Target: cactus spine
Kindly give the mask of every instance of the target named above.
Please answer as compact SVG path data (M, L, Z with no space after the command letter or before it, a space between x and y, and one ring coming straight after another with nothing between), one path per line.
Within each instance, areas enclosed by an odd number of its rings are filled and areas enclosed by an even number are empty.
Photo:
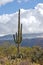
M19 9L18 18L18 33L17 31L15 36L14 34L13 37L16 44L17 42L18 48L17 46L18 53L19 55L19 48L20 44L22 41L22 23L20 26L20 11Z

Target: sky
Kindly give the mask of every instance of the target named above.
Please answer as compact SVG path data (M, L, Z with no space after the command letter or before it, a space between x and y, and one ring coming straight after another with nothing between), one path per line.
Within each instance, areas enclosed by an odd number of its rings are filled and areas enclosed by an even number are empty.
M0 35L13 34L15 34L17 30L18 18L18 11L20 8L20 19L21 17L20 21L23 25L23 34L36 33L43 33L43 0L0 0Z

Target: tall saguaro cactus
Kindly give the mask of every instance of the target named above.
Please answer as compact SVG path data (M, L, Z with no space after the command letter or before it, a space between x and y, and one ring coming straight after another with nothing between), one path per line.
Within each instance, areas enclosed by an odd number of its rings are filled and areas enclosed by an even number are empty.
M17 48L18 52L19 55L19 48L20 44L22 41L22 24L20 24L20 11L19 9L18 18L18 32L16 32L16 35L13 35L14 41L18 46Z

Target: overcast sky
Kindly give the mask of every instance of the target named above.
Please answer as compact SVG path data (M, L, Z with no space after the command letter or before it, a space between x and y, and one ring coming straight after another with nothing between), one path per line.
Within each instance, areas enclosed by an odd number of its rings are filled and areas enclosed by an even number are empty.
M18 18L18 11L20 8L21 13L20 11L21 15L21 22L23 25L23 33L27 33L25 34L32 33L43 33L43 0L0 0L0 35L11 34L15 34L17 30Z

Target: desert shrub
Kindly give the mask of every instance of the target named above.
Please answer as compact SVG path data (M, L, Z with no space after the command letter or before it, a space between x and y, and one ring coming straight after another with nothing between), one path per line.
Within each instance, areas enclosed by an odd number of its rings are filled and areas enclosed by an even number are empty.
M43 49L39 47L33 47L32 50L31 54L31 58L32 62L40 63L41 65L43 62Z
M28 47L20 47L20 54L18 56L17 52L17 48L13 45L8 46L10 47L0 46L0 57L3 57L1 56L9 58L7 59L10 60L8 59L13 60L11 59L15 60L15 58L20 58L20 60L22 55L22 59L24 59L28 58L28 59L32 61L30 62L35 62L40 64L43 65L43 48L39 47L40 46ZM9 61L8 61L5 63L8 65L9 65ZM8 64L6 63L8 62Z

